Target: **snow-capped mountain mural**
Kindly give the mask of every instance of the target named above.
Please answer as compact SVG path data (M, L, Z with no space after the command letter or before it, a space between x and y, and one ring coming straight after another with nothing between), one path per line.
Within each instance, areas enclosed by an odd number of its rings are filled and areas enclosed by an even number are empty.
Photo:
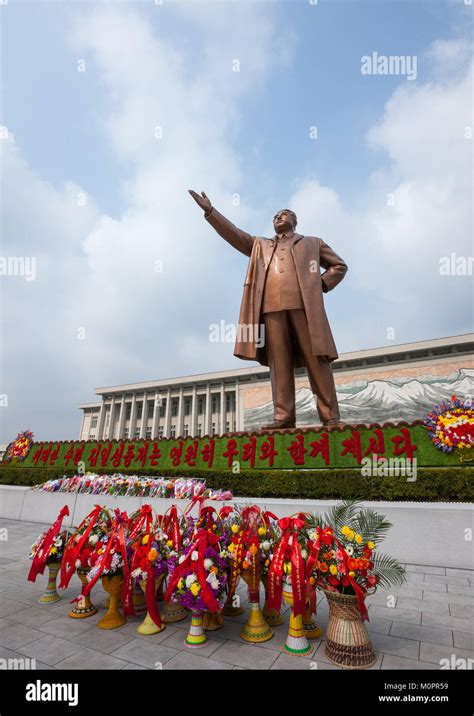
M402 420L411 421L424 418L434 405L445 400L449 400L453 394L465 398L474 397L474 370L464 368L445 377L427 375L414 379L394 378L389 381L384 380L358 381L336 387L342 421L350 423L362 423L396 421ZM320 423L315 405L314 398L309 388L301 388L296 394L297 425L314 425ZM273 422L273 406L270 402L254 408L245 410L244 423L246 430L257 429L263 424Z

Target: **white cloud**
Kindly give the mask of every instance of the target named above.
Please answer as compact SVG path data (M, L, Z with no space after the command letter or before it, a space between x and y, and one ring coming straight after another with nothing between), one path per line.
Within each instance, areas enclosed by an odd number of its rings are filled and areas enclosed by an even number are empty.
M255 223L258 214L248 207L232 208L230 197L241 188L240 164L230 145L238 118L238 99L264 79L272 56L273 10L256 6L212 7L186 10L186 21L202 41L195 63L189 63L186 29L171 43L153 32L145 13L116 6L99 7L76 16L73 46L87 56L87 72L96 72L102 81L107 109L102 128L116 155L123 161L125 179L122 186L127 208L121 216L99 215L89 197L85 207L78 207L77 196L81 189L72 185L56 191L27 167L13 141L7 146L9 190L4 212L12 227L12 244L5 247L8 254L19 244L26 252L30 235L38 257L40 278L27 289L21 282L5 286L7 313L3 331L16 340L7 346L2 374L10 401L2 432L6 441L14 431L29 424L39 437L69 437L76 432L70 417L77 403L90 400L94 386L222 368L233 363L230 344L208 344L208 328L211 323L236 320L246 260L213 233L186 189L205 189L214 202L227 213ZM227 49L228 65L223 64L221 56L225 35L234 37ZM18 354L24 334L25 371L18 371ZM232 73L232 59L241 58L241 73ZM157 124L163 127L163 139L154 137ZM85 340L77 340L78 328L85 328Z
M427 84L403 82L387 102L381 120L367 133L368 148L388 154L389 166L369 177L367 190L361 193L355 210L345 208L344 197L317 182L302 181L290 202L304 213L306 226L320 226L319 232L348 262L350 271L340 292L328 295L326 303L337 327L338 348L353 349L384 344L388 327L395 327L395 343L438 336L442 324L444 336L465 330L467 316L472 315L471 277L439 275L439 259L453 252L463 256L472 255L472 158L472 140L465 138L465 129L470 123L472 69L461 44L437 42L429 55L450 55L452 76L449 84L444 76ZM351 304L347 303L347 289L351 289Z
M469 62L472 55L472 43L464 39L452 38L450 39L440 39L433 42L427 53L427 57L431 60L434 74L439 78L445 78L449 83L461 72Z

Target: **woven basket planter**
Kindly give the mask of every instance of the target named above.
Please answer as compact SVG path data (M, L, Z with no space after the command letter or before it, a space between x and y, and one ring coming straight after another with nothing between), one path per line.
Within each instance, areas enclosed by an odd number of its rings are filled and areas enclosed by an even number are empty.
M329 605L329 620L327 628L325 653L329 661L343 668L354 669L368 668L375 663L376 658L368 632L364 622L361 617L355 595L345 595L323 589Z

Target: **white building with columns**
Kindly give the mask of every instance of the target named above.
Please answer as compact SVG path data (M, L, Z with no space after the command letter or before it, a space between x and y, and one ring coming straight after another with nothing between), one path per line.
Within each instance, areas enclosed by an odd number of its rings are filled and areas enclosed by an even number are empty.
M268 367L251 366L232 370L98 388L94 391L101 401L81 404L82 422L79 438L83 440L147 439L213 435L254 429L272 420L271 388ZM422 418L433 405L433 395L440 396L437 400L448 399L453 391L472 398L474 393L474 333L341 354L333 366L342 420L361 422ZM295 371L296 384L297 424L303 426L318 423L305 369Z
M158 437L199 436L237 431L240 425L237 387L238 377L232 374L240 371L229 371L95 389L102 399L100 403L87 403L79 406L83 413L80 439L153 439Z

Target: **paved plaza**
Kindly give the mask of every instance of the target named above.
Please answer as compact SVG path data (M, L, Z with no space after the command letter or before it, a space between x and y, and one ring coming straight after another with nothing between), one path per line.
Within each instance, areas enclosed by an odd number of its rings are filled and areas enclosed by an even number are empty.
M240 639L239 632L247 617L227 618L222 629L208 634L208 644L194 652L184 646L184 639L190 620L167 626L163 632L152 636L140 636L135 629L143 617L130 618L124 627L111 631L100 630L95 626L105 612L101 604L105 594L100 585L93 587L92 598L100 613L86 619L76 620L67 617L71 600L80 592L79 580L74 576L68 589L59 593L64 597L53 605L39 605L38 600L46 585L47 575L39 576L35 584L27 581L30 547L40 533L50 525L2 519L0 528L6 528L8 539L0 541L0 659L33 659L37 669L300 669L338 669L325 659L324 637L313 641L314 649L308 656L297 658L282 652L287 632L287 623L274 629L274 638L262 644L250 645ZM474 570L453 569L448 566L433 567L405 564L409 579L403 587L376 594L368 599L370 621L368 627L377 656L373 669L422 669L439 670L443 667L474 668ZM319 595L317 622L325 629L329 616L325 596ZM246 606L245 585L241 582L239 593Z

